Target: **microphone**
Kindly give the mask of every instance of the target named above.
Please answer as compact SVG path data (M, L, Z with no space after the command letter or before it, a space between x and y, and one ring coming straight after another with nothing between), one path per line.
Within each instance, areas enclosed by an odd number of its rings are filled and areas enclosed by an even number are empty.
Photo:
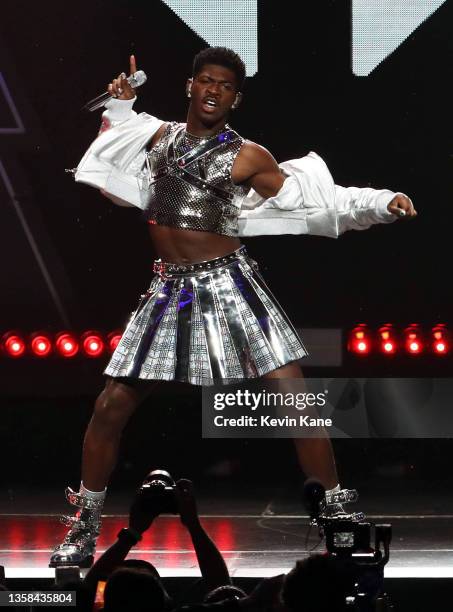
M112 98L111 94L108 92L106 92L91 100L84 105L83 110L92 112L104 106L105 102ZM131 86L131 87L135 89L145 83L147 79L145 72L141 70L139 70L132 75L131 75L126 79Z

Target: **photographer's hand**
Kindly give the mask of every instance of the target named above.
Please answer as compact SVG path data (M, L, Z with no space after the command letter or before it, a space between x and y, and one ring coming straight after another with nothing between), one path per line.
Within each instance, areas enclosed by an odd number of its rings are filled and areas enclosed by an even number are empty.
M178 505L180 517L182 524L190 530L191 527L196 527L200 525L193 483L187 479L181 479L177 481L175 493Z
M231 580L229 574L228 569L222 556L215 544L207 534L200 522L198 514L194 492L193 484L190 480L184 479L176 481L176 488L175 492L180 514L181 522L189 531L197 557L201 573L209 589L212 589L222 585L231 584Z
M141 534L145 532L149 528L153 521L159 514L159 510L155 509L149 508L149 501L146 506L145 506L139 493L137 493L130 508L129 519L129 527Z

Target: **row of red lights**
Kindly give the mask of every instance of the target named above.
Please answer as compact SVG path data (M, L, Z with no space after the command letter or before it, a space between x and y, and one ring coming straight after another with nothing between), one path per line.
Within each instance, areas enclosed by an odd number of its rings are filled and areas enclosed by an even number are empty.
M438 324L427 332L422 330L418 324L411 324L402 331L398 331L390 324L383 325L377 330L370 330L366 324L359 324L350 332L347 347L350 352L361 355L366 355L372 352L390 355L401 353L412 355L417 355L429 353L441 356L449 354L451 350L451 339L449 331L444 324Z
M104 335L95 331L87 331L79 336L69 331L63 331L54 335L43 332L36 332L26 336L13 330L3 335L0 345L1 354L14 358L30 355L43 358L54 355L71 358L79 354L90 357L99 357L108 352L113 352L121 338L121 333L117 331Z
M41 332L32 333L27 337L15 331L10 331L3 335L0 345L1 353L14 358L29 355L40 357L45 357L55 354L64 357L71 358L80 353L89 357L100 357L105 353L114 351L121 337L121 333L117 331L104 335L95 331L87 331L79 336L69 331L63 331L54 335ZM397 332L392 325L387 324L374 331L370 330L366 324L359 324L350 332L348 342L348 350L356 354L366 355L372 352L392 355L401 352L414 355L422 354L428 352L440 355L445 355L451 352L451 342L450 335L444 324L437 325L431 329L429 333L424 333L417 324L412 324L401 332Z

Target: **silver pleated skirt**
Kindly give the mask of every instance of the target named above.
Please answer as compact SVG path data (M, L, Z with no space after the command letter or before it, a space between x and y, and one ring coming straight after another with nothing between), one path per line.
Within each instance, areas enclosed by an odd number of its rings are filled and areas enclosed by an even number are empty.
M186 266L156 262L153 269L157 272L148 290L131 316L120 341L103 374L113 377L127 377L146 380L175 380L198 385L227 384L250 378L256 378L308 354L300 338L261 277L256 262L248 256L244 246L229 255L206 262Z

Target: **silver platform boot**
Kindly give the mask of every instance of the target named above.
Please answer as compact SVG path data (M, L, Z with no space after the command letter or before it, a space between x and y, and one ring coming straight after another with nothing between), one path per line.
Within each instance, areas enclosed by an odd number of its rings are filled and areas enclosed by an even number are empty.
M100 532L101 518L101 513L104 499L95 500L81 493L77 493L68 487L65 491L67 502L81 509L73 516L64 516L60 519L64 524L70 527L62 543L55 548L50 559L49 567L53 567L69 565L76 565L80 567L90 567L93 563L96 544L96 540Z
M365 517L364 513L360 512L349 513L344 508L343 504L356 502L358 499L358 492L354 489L341 489L334 492L326 492L325 501L321 505L321 517L326 518L340 518L344 517L357 522L363 521Z

